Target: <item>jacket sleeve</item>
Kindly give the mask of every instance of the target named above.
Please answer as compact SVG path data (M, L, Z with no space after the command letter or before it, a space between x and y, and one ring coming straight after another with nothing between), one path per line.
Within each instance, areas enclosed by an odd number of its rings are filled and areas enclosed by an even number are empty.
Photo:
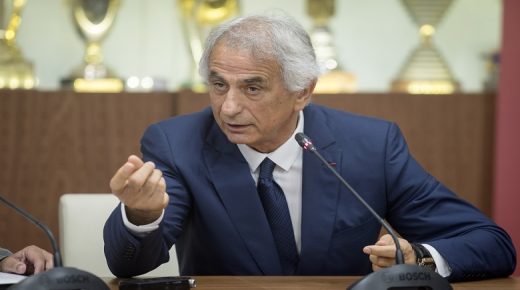
M9 250L2 248L0 248L0 261L5 258L11 255L12 254Z
M161 170L166 180L167 190L170 200L158 229L142 237L135 236L126 228L123 222L120 206L116 207L106 222L103 233L105 245L104 250L109 268L116 277L130 277L140 275L150 271L169 260L169 250L174 244L176 238L182 230L182 221L188 212L190 201L182 182L173 164L173 158L168 141L160 126L156 124L149 127L145 132L141 141L141 149L144 161L153 161L157 169Z
M386 150L385 170L388 206L387 219L398 232L406 239L411 242L426 243L434 247L443 257L447 261L453 273L447 278L451 281L469 280L508 276L514 271L516 264L516 254L511 239L506 232L475 207L458 197L450 190L425 171L414 159L410 154L405 141L397 126L392 124L388 131Z

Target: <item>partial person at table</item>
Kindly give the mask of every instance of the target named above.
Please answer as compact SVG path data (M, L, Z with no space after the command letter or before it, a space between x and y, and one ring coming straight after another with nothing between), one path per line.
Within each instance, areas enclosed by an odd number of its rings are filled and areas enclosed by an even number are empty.
M516 267L516 254L509 235L476 208L456 195L422 168L412 156L397 125L388 121L367 117L312 104L311 97L319 75L319 70L309 36L300 24L285 14L243 16L219 26L210 33L200 63L200 74L207 82L211 107L196 113L176 117L151 125L145 132L141 142L142 158L131 155L109 182L112 191L122 202L113 212L104 227L105 253L109 268L118 277L128 277L143 274L168 261L169 248L176 246L181 275L363 275L395 264L395 246L389 236L380 236L381 225L314 155L303 151L294 139L295 134L302 132L309 136L326 159L401 236L400 242L406 264L423 264L452 281L509 276Z

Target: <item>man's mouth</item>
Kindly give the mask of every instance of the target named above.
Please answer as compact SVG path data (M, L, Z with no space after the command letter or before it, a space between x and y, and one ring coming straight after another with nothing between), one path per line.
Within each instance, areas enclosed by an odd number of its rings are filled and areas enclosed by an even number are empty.
M245 124L227 123L225 123L227 128L231 131L240 131L245 129L250 125Z

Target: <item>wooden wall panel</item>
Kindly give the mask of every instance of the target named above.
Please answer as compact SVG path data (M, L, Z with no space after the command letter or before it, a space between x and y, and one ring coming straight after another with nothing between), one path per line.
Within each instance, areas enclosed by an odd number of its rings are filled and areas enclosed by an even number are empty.
M65 192L109 192L109 179L118 167L123 164L129 154L139 153L139 140L145 128L151 123L170 116L176 111L171 94L79 94L72 92L0 91L0 193L27 210L50 227L58 240L58 197ZM50 249L50 245L43 233L8 209L0 204L0 245L15 250L26 244L33 243Z

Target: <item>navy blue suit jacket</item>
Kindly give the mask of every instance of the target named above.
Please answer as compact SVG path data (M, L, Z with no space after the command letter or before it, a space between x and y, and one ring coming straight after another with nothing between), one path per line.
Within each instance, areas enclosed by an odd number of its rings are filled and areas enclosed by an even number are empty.
M169 248L176 244L181 274L186 275L282 275L281 268L272 236L247 163L235 144L230 143L214 120L210 108L197 113L177 117L149 126L142 139L142 153L145 160L152 160L165 176L170 200L159 229L143 238L134 237L123 225L120 210L116 209L107 221L104 231L105 252L110 269L117 276L131 276L144 273L167 261ZM406 143L397 126L390 122L364 117L311 104L304 109L304 131L314 142L320 152L367 201L383 217L407 240L431 244L446 259L452 270L451 280L482 278L508 275L514 270L516 258L513 245L508 235L471 205L455 196L451 191L422 169L409 153ZM297 275L362 275L371 272L371 264L361 248L377 242L381 225L314 155L304 151L303 160L303 173L301 251Z

